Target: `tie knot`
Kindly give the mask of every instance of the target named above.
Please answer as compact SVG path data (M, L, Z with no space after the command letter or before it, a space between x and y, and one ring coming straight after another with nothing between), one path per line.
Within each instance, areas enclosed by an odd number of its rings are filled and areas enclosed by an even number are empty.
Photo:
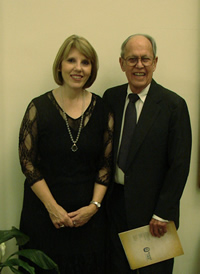
M139 98L140 97L136 94L132 93L128 95L129 99L132 103L135 103Z

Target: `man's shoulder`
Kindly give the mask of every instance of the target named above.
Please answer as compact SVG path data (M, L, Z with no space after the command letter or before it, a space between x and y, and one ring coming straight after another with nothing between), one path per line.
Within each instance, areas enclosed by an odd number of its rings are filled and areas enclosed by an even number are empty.
M106 90L106 92L109 91L110 92L118 90L122 90L127 89L128 85L128 83L127 83L120 85L111 87Z
M154 81L152 81L151 87L152 85L152 89L153 93L155 90L156 92L155 94L159 96L160 98L160 96L165 100L169 100L175 103L176 102L178 103L180 101L184 101L184 99L177 93L172 90L170 90L170 89L163 86Z
M104 94L111 95L115 95L113 94L117 95L117 94L122 92L123 91L127 91L128 83L124 84L108 88L105 92Z

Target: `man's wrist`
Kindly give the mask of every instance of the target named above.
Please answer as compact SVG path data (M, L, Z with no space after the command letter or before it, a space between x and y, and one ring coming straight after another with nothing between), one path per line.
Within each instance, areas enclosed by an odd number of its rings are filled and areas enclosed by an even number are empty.
M169 220L164 219L154 214L152 218L158 221L163 222L169 222Z

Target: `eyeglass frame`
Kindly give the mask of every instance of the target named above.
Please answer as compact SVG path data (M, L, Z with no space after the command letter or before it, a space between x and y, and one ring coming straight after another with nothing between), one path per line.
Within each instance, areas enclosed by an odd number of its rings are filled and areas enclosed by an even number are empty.
M140 60L142 64L144 67L148 67L152 65L153 65L153 61L157 58L150 59L152 58L148 57L137 57L131 56L133 57L129 56L126 58L122 58L126 63L127 66L134 67L137 65L139 60ZM131 65L127 64L127 59L132 59L130 58L135 59L137 59L136 63L133 65ZM145 65L142 61L142 59L148 59L152 61L152 63L149 65Z

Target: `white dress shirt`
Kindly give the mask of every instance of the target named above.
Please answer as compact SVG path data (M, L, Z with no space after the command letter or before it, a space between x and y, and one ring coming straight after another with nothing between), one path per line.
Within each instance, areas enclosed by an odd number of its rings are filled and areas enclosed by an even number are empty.
M138 122L142 109L148 93L150 86L150 84L138 94L139 98L135 103L136 110L137 116L137 122ZM128 95L132 93L132 92L129 85L128 84L127 93L127 94L125 102L124 109L123 113L121 130L120 135L118 150L117 157L118 159L118 155L121 142L122 135L124 123L125 114L127 106L129 102L129 100ZM116 164L115 175L115 181L116 183L124 185L124 172L119 168L118 164ZM163 219L158 216L154 214L153 217L155 219L162 222L168 222L168 220Z
M136 110L137 116L137 122L138 122L143 106L148 92L150 87L150 83L147 87L138 94L139 98L135 103ZM128 95L132 93L132 92L129 85L128 84L127 94L125 102L123 114L122 121L120 136L117 157L118 159L118 155L121 142L122 135L124 123L125 114L127 106L129 102L129 100ZM123 185L124 183L124 172L118 167L118 163L116 166L115 177L115 182Z

